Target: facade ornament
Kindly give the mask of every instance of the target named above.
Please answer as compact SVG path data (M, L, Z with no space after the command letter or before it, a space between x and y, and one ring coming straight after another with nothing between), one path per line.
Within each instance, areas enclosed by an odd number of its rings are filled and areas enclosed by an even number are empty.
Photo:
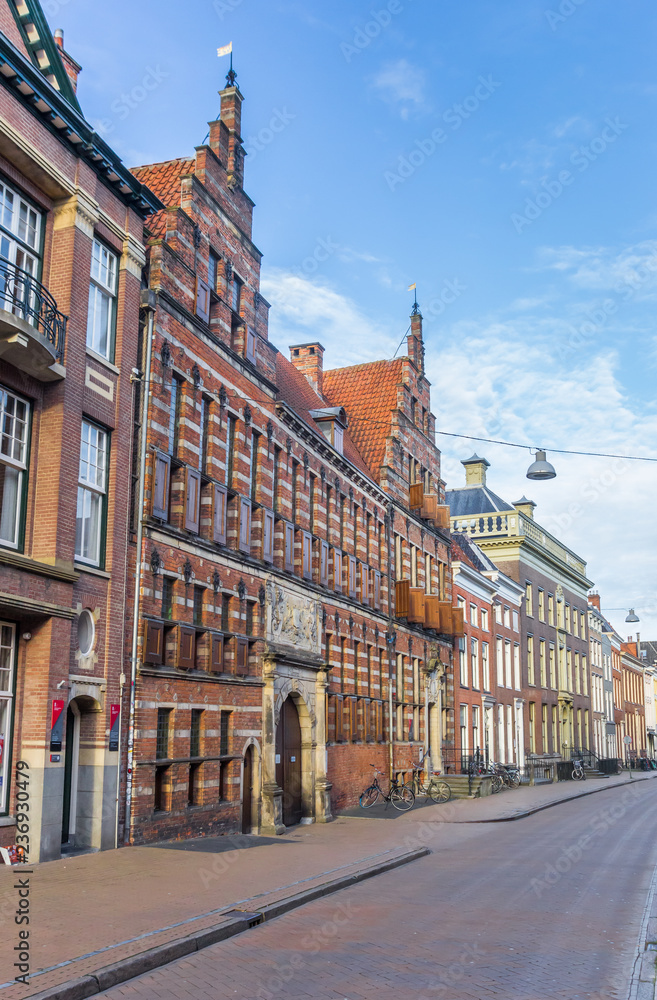
M349 629L350 635L353 635L354 627L355 623L353 618L351 614L350 614L348 622Z
M162 367L167 368L171 367L171 354L169 342L166 340L164 340L161 347L160 354L160 358Z
M195 389L199 388L201 384L201 373L199 368L196 362L193 367L191 372L194 385Z
M340 490L341 486L339 477L336 476L334 482L335 489L336 493L336 502L337 504L337 499L340 492Z
M336 634L339 630L340 620L340 616L338 611L336 610L334 617L335 628Z
M194 227L193 236L193 241L195 249L198 249L200 246L202 238L201 230L199 224L195 223Z
M350 485L349 490L349 496L350 506L353 502L354 498L354 491L352 487Z
M367 635L368 627L366 621L363 621L362 625L362 629L363 639L365 640Z
M157 576L162 568L162 560L160 555L157 549L153 548L150 558L150 565L151 571L154 576Z
M227 403L227 393L224 385L222 384L219 389L219 429L221 429L221 421L222 415Z
M424 528L423 528L420 533L421 543L421 547L424 544L425 532Z
M258 599L260 607L263 608L265 607L266 591L263 583L261 583L259 588L258 595Z
M244 407L243 415L246 426L250 426L252 419L252 412L250 407L248 403Z
M287 465L287 471L289 474L289 463L292 451L292 440L289 434L286 438L286 443Z
M266 426L266 430L268 442L268 458L270 457L271 443L273 438L274 428L272 421L269 419Z
M327 620L327 615L326 608L322 606L322 627L325 631L326 628Z
M379 628L377 623L374 627L374 629L375 645L379 646L378 645L379 635Z
M238 597L241 602L245 600L247 591L246 585L242 577L238 584Z
M308 453L304 450L303 456L304 478L304 487L307 483L307 477L309 465L309 458Z
M261 297L260 293L256 290L253 294L253 301L254 311L256 314L261 301Z
M407 516L406 521L406 530L407 536L409 535L410 531L410 520Z
M226 259L224 266L224 273L226 282L231 282L233 278L233 270L232 263Z
M221 580L217 569L215 569L212 578L212 584L215 595L221 587Z
M390 524L393 525L395 516L395 509L393 504L389 502L387 509L387 513L389 520Z
M186 586L189 586L194 576L193 572L193 568L188 558L187 558L183 567L183 575L184 581Z

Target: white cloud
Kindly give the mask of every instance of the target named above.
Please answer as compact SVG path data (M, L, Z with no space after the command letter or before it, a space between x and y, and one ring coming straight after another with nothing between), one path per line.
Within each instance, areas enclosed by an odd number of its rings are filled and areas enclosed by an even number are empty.
M421 111L425 109L425 73L402 58L393 63L386 64L372 80L372 87L384 101L393 107L404 118L408 118L411 111Z
M365 316L351 299L337 292L327 283L318 279L312 280L281 269L270 269L263 273L262 292L272 305L270 317L270 338L282 352L290 345L301 340L319 340L326 349L325 364L327 368L356 364L392 356L397 346L391 332Z
M645 240L640 243L629 246L620 251L615 248L603 247L591 247L577 248L570 246L551 248L542 248L539 252L538 270L554 270L563 273L570 283L580 289L596 291L618 292L635 297L653 296L657 285L657 240Z

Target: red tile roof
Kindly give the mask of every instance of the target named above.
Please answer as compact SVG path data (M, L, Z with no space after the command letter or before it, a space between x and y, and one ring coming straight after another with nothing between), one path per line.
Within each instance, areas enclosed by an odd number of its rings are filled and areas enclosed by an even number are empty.
M323 375L323 393L330 406L344 406L348 416L350 437L367 464L371 476L378 482L380 478L380 470L385 456L386 440L391 432L391 411L397 408L397 386L402 383L403 359L385 360L340 369L325 371Z
M316 392L303 374L299 372L282 353L278 352L276 356L276 382L279 392L279 398L285 402L321 435L321 431L310 414L311 409L325 408L327 404ZM344 457L371 479L370 470L355 445L349 431L344 432L343 451Z
M195 159L181 158L174 160L133 168L131 170L135 177L157 195L167 208L179 206L181 202L181 177L194 171ZM166 230L166 213L162 210L147 220L146 227L151 237L164 238Z

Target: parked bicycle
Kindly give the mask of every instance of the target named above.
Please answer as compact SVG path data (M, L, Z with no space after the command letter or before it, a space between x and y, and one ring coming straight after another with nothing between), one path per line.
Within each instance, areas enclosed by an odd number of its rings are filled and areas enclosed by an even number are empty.
M400 784L396 778L392 778L389 790L386 794L379 784L379 776L384 777L384 772L371 763L375 773L373 783L360 795L359 804L361 808L366 809L371 808L381 797L386 803L390 802L398 811L407 811L414 805L415 795L411 787L405 784Z
M426 781L424 777L424 761L421 761L418 765L413 768L413 775L411 783L411 788L416 798L419 794L424 794L426 798L431 798L434 802L443 803L448 801L451 797L451 787L447 782L439 777L439 772L432 772Z
M575 780L585 780L586 776L583 765L581 760L573 760L573 767L572 778Z

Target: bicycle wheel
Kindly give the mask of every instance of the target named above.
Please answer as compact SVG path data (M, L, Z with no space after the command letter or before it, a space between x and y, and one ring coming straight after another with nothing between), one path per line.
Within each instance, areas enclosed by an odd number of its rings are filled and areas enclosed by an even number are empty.
M516 788L520 785L521 781L519 773L515 772L512 772L509 777L510 777L510 787Z
M400 811L407 811L415 804L415 796L412 790L406 785L392 789L390 795L390 799L394 807Z
M499 793L504 786L504 782L502 776L496 773L492 774L491 790L493 794Z
M572 776L573 780L583 780L585 777L584 771L580 769L573 769Z
M447 782L440 780L442 781L434 781L430 784L429 791L429 795L434 802L443 803L448 801L451 797L451 787Z
M378 800L380 794L380 790L378 786L374 785L367 788L361 795L359 799L359 804L361 808L366 809L372 807Z

